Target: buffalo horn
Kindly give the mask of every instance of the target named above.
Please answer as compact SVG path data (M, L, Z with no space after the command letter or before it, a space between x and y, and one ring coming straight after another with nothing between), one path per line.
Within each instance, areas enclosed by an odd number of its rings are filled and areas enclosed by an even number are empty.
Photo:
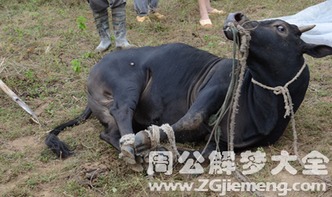
M308 31L314 28L316 25L305 25L307 26L303 26L299 27L299 30L303 33Z

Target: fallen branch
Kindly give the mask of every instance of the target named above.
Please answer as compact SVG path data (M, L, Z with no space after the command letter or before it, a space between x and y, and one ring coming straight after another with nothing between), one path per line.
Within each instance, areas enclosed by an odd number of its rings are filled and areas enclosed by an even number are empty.
M0 79L0 87L6 94L12 98L12 100L16 102L22 108L28 113L32 116L32 120L36 123L40 125L40 123L35 113L30 109L28 105L23 102L7 85Z

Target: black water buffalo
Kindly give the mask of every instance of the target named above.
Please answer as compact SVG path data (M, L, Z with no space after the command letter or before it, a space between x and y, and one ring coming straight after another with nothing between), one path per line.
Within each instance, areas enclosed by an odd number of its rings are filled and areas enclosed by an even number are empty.
M176 43L163 45L155 47L144 47L112 52L104 57L92 68L88 78L88 104L83 114L77 118L59 126L50 132L45 142L58 156L66 157L72 153L65 144L59 140L57 136L65 127L75 125L88 118L92 112L106 128L99 136L134 161L126 160L130 163L134 162L135 154L150 148L150 140L145 133L139 131L153 124L158 125L169 123L174 131L177 142L202 142L211 132L211 128L208 124L209 117L219 109L223 102L231 79L232 59L224 59L185 44ZM283 86L294 78L299 71L303 69L298 78L288 86L293 105L294 112L298 109L305 96L309 81L309 70L305 62L303 53L318 58L332 54L332 48L324 45L316 45L306 43L300 39L301 32L308 31L280 20L273 20L257 22L250 22L241 12L229 16L226 22L231 22L244 25L251 29L251 37L249 55L247 59L247 69L245 74L239 102L239 110L236 116L234 147L238 149L271 144L277 141L283 133L290 120L290 116L285 116L285 108L284 97L253 83L252 79L271 87ZM223 150L227 145L226 123L228 115L220 122L221 132L219 147ZM133 142L124 145L120 144L120 138L137 133ZM227 38L233 39L232 33L225 32ZM166 134L161 134L161 140L166 138Z

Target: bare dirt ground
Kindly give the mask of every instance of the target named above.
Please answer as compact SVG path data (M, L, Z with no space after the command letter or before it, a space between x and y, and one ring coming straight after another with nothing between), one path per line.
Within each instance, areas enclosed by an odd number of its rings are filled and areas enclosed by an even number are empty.
M180 182L187 181L196 181L201 178L212 178L205 173L199 176L185 176L178 173L181 165L177 165L172 176L157 175L152 180L143 173L132 172L118 157L117 152L110 146L99 140L99 133L103 128L94 118L81 125L68 130L59 136L75 150L75 155L65 160L59 160L44 145L45 134L55 126L78 115L86 106L85 88L86 78L90 68L105 54L96 54L92 51L98 42L98 36L95 29L91 12L85 1L71 0L66 1L56 0L49 1L41 0L21 0L16 2L1 0L0 7L0 62L4 61L0 68L0 78L36 112L42 124L38 125L31 121L29 116L5 94L0 91L0 196L173 196L219 196L219 192L210 191L202 192L187 192L183 191L167 192L151 192L147 184L152 181ZM221 30L225 16L211 16L215 26L207 30L200 28L198 24L199 19L197 2L193 0L160 1L160 11L168 17L164 22L154 20L150 23L138 24L135 20L132 1L127 1L127 15L128 37L130 41L138 46L155 45L173 42L184 42L223 57L231 57L232 44L223 37ZM296 115L300 154L303 157L313 150L317 150L331 160L332 152L332 57L318 59L306 57L311 73L310 85L305 100ZM248 176L252 182L284 182L290 185L294 183L326 183L326 191L289 191L286 196L332 196L331 183L332 162L326 164L328 176L315 176L303 175L300 165L296 162L291 163L299 172L294 176L285 170L274 176L270 171L278 165L270 157L280 154L281 149L293 153L293 140L291 128L288 128L282 138L273 146L260 148L267 154L267 162L262 170L258 173ZM306 7L322 1L310 0L302 1L268 0L263 2L255 0L243 1L220 0L211 2L215 7L230 12L241 10L254 19L260 19L293 14ZM247 192L231 192L226 196L253 196L254 194ZM232 176L213 177L214 179L238 181ZM278 196L278 192L269 191L262 193L266 196ZM191 145L185 145L191 148L199 148ZM204 165L206 171L208 166ZM79 28L83 23L84 27Z

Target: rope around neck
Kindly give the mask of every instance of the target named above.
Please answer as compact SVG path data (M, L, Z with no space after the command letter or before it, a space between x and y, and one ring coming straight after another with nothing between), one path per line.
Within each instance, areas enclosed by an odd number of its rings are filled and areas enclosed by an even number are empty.
M288 87L291 84L301 75L306 66L306 65L305 61L303 65L297 74L295 75L293 79L292 79L283 86L281 86L271 87L263 84L257 81L253 78L252 78L251 82L265 89L271 90L276 95L282 94L284 98L285 107L285 111L284 118L285 118L291 114L293 110L293 105L292 100Z
M291 117L291 121L293 134L293 144L294 152L298 159L298 160L303 167L304 163L299 159L298 146L298 138L295 121L295 114L294 112L292 99L289 91L288 86L294 82L302 73L303 71L306 67L306 63L305 61L303 65L301 68L298 72L294 77L293 79L292 79L283 86L271 87L263 84L259 82L252 78L251 82L265 89L273 91L274 95L278 95L282 94L284 99L285 108L285 112L284 117L285 119L288 115L289 116Z

